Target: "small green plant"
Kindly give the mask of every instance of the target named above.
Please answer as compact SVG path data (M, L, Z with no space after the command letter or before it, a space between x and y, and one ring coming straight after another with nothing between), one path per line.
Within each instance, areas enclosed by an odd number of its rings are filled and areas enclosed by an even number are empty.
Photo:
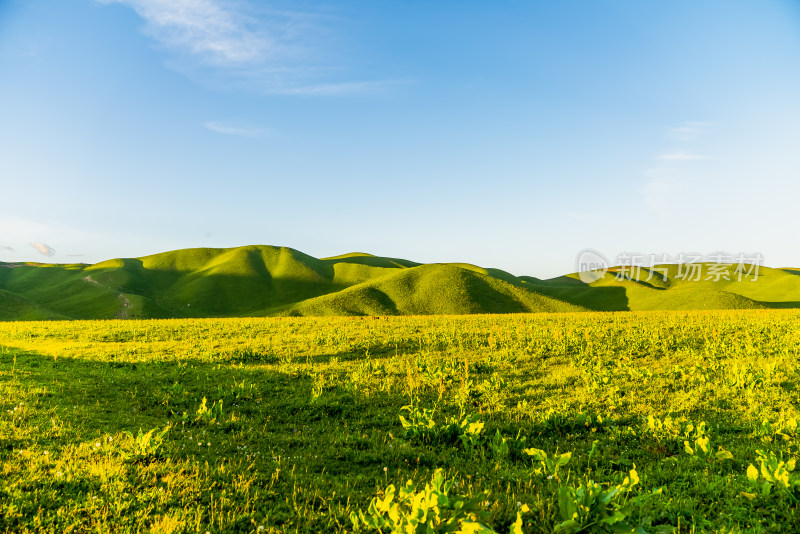
M696 424L689 421L682 423L669 417L662 419L648 415L644 422L644 433L660 444L676 444L682 440L684 453L694 456L700 456L715 460L733 460L733 454L718 445L715 451L712 446L708 427L704 421Z
M509 454L509 445L505 437L502 436L498 429L492 439L488 441L489 446L494 458L499 459L506 458Z
M645 434L660 442L668 441L675 439L681 435L681 425L670 417L661 419L652 415L648 415L643 424Z
M419 358L416 363L419 374L426 382L438 382L436 381L447 382L452 381L457 371L455 364L451 361L445 360L440 361L435 364L426 359Z
M771 422L767 419L764 419L759 426L757 426L753 434L754 436L759 437L761 441L768 442L779 440L788 441L796 437L800 429L800 425L795 417L781 417L777 422Z
M469 414L460 419L458 418L452 418L449 422L449 424L445 431L451 434L457 433L458 438L462 444L466 449L470 449L480 445L484 424L480 419L479 414Z
M465 411L467 406L471 401L474 394L473 387L474 389L474 382L465 376L458 382L458 384L453 394L455 403L461 412Z
M639 482L639 477L634 467L621 483L606 488L590 480L576 487L561 485L558 494L558 504L562 522L556 525L554 532L567 534L582 533L646 533L642 525L634 525L632 519L635 511L644 506L647 500L661 493L661 489L635 497L629 497L632 490Z
M499 373L494 372L489 379L484 380L476 389L474 392L480 405L491 411L503 410L504 406L505 393L507 382Z
M694 455L697 451L707 455L711 452L710 441L705 421L696 425L689 423L683 428L682 435L686 438L683 443L685 451L690 455Z
M410 480L398 490L390 484L383 493L383 497L373 498L366 513L361 511L351 513L351 520L356 530L362 525L378 530L388 529L392 532L428 532L432 533L461 532L489 533L493 532L482 524L488 517L488 513L479 509L479 504L487 499L489 493L480 493L470 496L450 493L456 482L452 480L446 481L442 469L438 469L434 472L431 482L426 484L424 488L418 491L416 485Z
M420 408L412 404L404 406L401 409L409 412L407 420L403 415L399 415L400 422L405 430L406 438L428 440L435 434L436 426L433 416L435 409Z
M435 409L421 408L413 405L402 406L401 410L409 411L408 420L402 415L398 416L405 431L406 438L417 439L425 441L441 440L446 441L459 441L467 450L479 446L481 443L484 424L480 419L480 414L469 414L459 417L451 417L443 425L437 425L433 417Z
M175 381L172 385L165 387L166 391L173 396L179 397L185 395L186 389L182 383Z
M359 531L362 525L375 530L397 533L432 533L495 534L497 532L484 524L491 514L479 507L491 495L488 491L469 495L457 494L452 491L457 483L453 480L446 481L442 469L436 469L430 482L421 490L410 480L398 490L391 484L383 491L383 496L373 498L366 513L360 511L351 513L350 518L355 530ZM511 526L508 534L522 534L522 514L531 510L524 504L517 513L516 521Z
M710 441L707 431L705 422L701 422L696 426L690 423L684 429L683 435L689 439L684 440L684 449L687 454L694 455L700 455L717 460L733 460L732 453L719 446L715 452L711 446Z
M800 477L793 475L796 465L795 459L784 460L771 451L765 452L761 450L756 450L759 469L751 463L747 470L747 476L749 483L753 486L765 497L771 493L774 487L776 494L787 496L796 503L800 494ZM754 494L742 493L749 498L755 498Z
M540 449L532 448L527 448L522 451L532 458L536 467L533 472L538 475L545 476L549 479L561 480L558 473L560 468L566 465L570 460L572 456L572 452L568 452L560 454L556 453L551 459L546 452Z
M158 429L154 428L145 433L140 428L136 436L129 432L124 433L131 441L131 453L123 453L123 457L127 459L140 459L148 457L155 457L159 456L159 452L163 445L164 439L172 425L168 425L160 431L156 433Z
M328 379L324 373L321 372L314 375L314 381L311 392L311 403L317 402L322 394L325 390L327 386Z
M207 398L203 396L201 404L196 412L194 422L199 422L212 423L220 421L223 417L223 400L216 401L209 407L207 404Z
M720 375L722 383L728 388L742 390L750 390L764 386L768 381L768 373L763 369L756 366L750 362L730 362Z

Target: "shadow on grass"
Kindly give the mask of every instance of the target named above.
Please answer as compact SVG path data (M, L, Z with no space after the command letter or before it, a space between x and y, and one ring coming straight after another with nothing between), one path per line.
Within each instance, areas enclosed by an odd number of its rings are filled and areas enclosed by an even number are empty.
M98 361L69 357L55 357L6 346L6 352L0 356L0 367L10 370L13 364L19 395L27 405L36 405L39 412L56 416L78 435L100 434L163 427L167 424L179 425L193 421L204 397L209 405L221 401L225 413L235 412L245 419L263 423L268 420L274 430L305 425L325 419L332 424L355 420L363 422L377 423L381 413L373 411L376 404L395 405L395 401L385 395L383 400L365 397L357 391L332 385L314 400L312 393L315 377L301 370L283 371L267 365L237 365L235 361L227 362L188 359L150 362ZM327 356L344 360L354 356L349 353L340 353ZM4 402L0 405L4 410L13 409Z
M113 492L127 491L138 496L124 514L139 513L135 528L122 527L131 517L115 519L99 514L119 531L142 531L162 514L186 507L185 502L165 501L161 479L181 481L172 492L183 492L204 511L220 504L211 493L230 495L226 513L232 519L222 531L253 532L251 518L270 525L290 524L290 531L315 532L331 531L331 521L346 521L351 504L365 509L378 481L384 480L387 467L402 480L413 476L419 466L437 467L438 454L391 448L387 436L399 426L396 415L400 399L384 394L368 397L334 383L313 394L316 378L291 365L278 369L265 365L246 366L194 359L152 362L96 361L67 356L57 357L4 345L0 351L0 455L0 467L8 460L11 470L26 465L24 458L46 456L48 462L65 462L71 470L68 478L58 479L50 472L27 483L22 490L41 499L15 518L2 514L11 496L0 484L0 531L22 532L21 525L39 512L52 519L65 507L92 500L98 494L113 502L123 498ZM119 461L116 453L131 452L138 433L169 428L156 449ZM96 473L107 464L114 464L116 471L103 474L114 484L101 483ZM197 418L204 397L215 418ZM320 506L318 495L337 496L336 506ZM80 521L97 520L97 514L87 516ZM42 513L40 501L51 507ZM18 502L30 502L31 497L23 496ZM60 524L53 531L69 530ZM119 435L129 431L133 439ZM90 530L87 523L77 530Z
M800 301L773 302L761 301L757 301L761 304L769 308L778 309L789 309L800 308Z
M405 354L412 354L417 353L420 349L420 343L411 339L406 339L399 343L389 343L385 342L372 344L366 347L333 353L310 356L306 359L300 357L299 360L307 361L310 363L329 363L332 361L362 361L368 358L374 360L381 360L393 357L399 357Z
M567 286L546 285L536 286L532 285L539 293L594 311L630 311L626 289L622 287L600 287L590 286L578 281Z

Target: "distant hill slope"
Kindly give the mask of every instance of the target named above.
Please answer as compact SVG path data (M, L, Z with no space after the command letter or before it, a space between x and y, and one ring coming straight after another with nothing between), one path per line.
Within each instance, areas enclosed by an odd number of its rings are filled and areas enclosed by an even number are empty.
M800 307L800 270L760 268L758 279L738 281L735 276L688 281L678 278L677 266L668 266L666 280L645 270L637 281L612 270L587 285L575 273L547 280L530 277L517 277L499 269L487 269L464 263L428 264L358 253L319 259L290 248L258 245L225 249L185 249L138 258L108 260L94 265L76 264L0 263L0 320L95 319L292 315L365 315L505 313L532 312L774 308Z

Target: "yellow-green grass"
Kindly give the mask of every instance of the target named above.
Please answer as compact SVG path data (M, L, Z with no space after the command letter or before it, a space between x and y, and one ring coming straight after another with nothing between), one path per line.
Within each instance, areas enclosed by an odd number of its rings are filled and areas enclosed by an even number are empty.
M431 316L6 322L0 324L0 532L353 532L352 513L369 515L370 500L410 480L421 489L439 467L455 483L450 495L474 498L483 526L505 534L521 513L523 533L551 532L561 523L569 492L591 481L607 492L636 471L640 484L610 500L629 527L651 532L798 532L798 474L786 470L787 489L777 483L764 494L761 458L793 463L800 455L800 312L789 310L708 311ZM527 452L536 448L550 455L572 453L568 463L555 472ZM433 409L431 429L404 428L401 419ZM468 420L484 423L462 440L449 422ZM615 511L594 509L595 522ZM747 476L752 464L758 487Z
M549 312L783 308L800 307L800 278L795 270L759 268L757 280L752 275L739 281L733 265L725 267L725 277L710 277L711 264L701 264L701 277L692 281L678 278L678 266L669 266L666 282L654 271L643 270L636 279L616 268L588 285L576 273L545 280L462 263L426 264L359 253L319 259L287 247L249 246L226 249L186 249L137 258L108 260L94 265L16 264L0 263L0 320L65 318L80 319L216 317L300 315L373 315Z

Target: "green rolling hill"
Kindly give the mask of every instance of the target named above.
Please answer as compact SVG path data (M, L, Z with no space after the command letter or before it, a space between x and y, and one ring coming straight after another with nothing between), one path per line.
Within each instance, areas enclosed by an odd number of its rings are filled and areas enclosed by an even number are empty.
M612 269L591 283L583 283L575 273L547 280L530 277L517 277L499 269L486 269L463 263L421 264L406 260L355 253L319 259L287 247L250 246L225 249L184 249L138 258L114 259L92 265L78 264L0 263L0 320L103 319L190 317L344 315L398 315L653 310L800 308L800 270L760 268L757 281L746 278L739 282L732 266L726 266L726 276L715 279L684 280L678 277L678 266L665 266L667 279L644 269L637 280Z

